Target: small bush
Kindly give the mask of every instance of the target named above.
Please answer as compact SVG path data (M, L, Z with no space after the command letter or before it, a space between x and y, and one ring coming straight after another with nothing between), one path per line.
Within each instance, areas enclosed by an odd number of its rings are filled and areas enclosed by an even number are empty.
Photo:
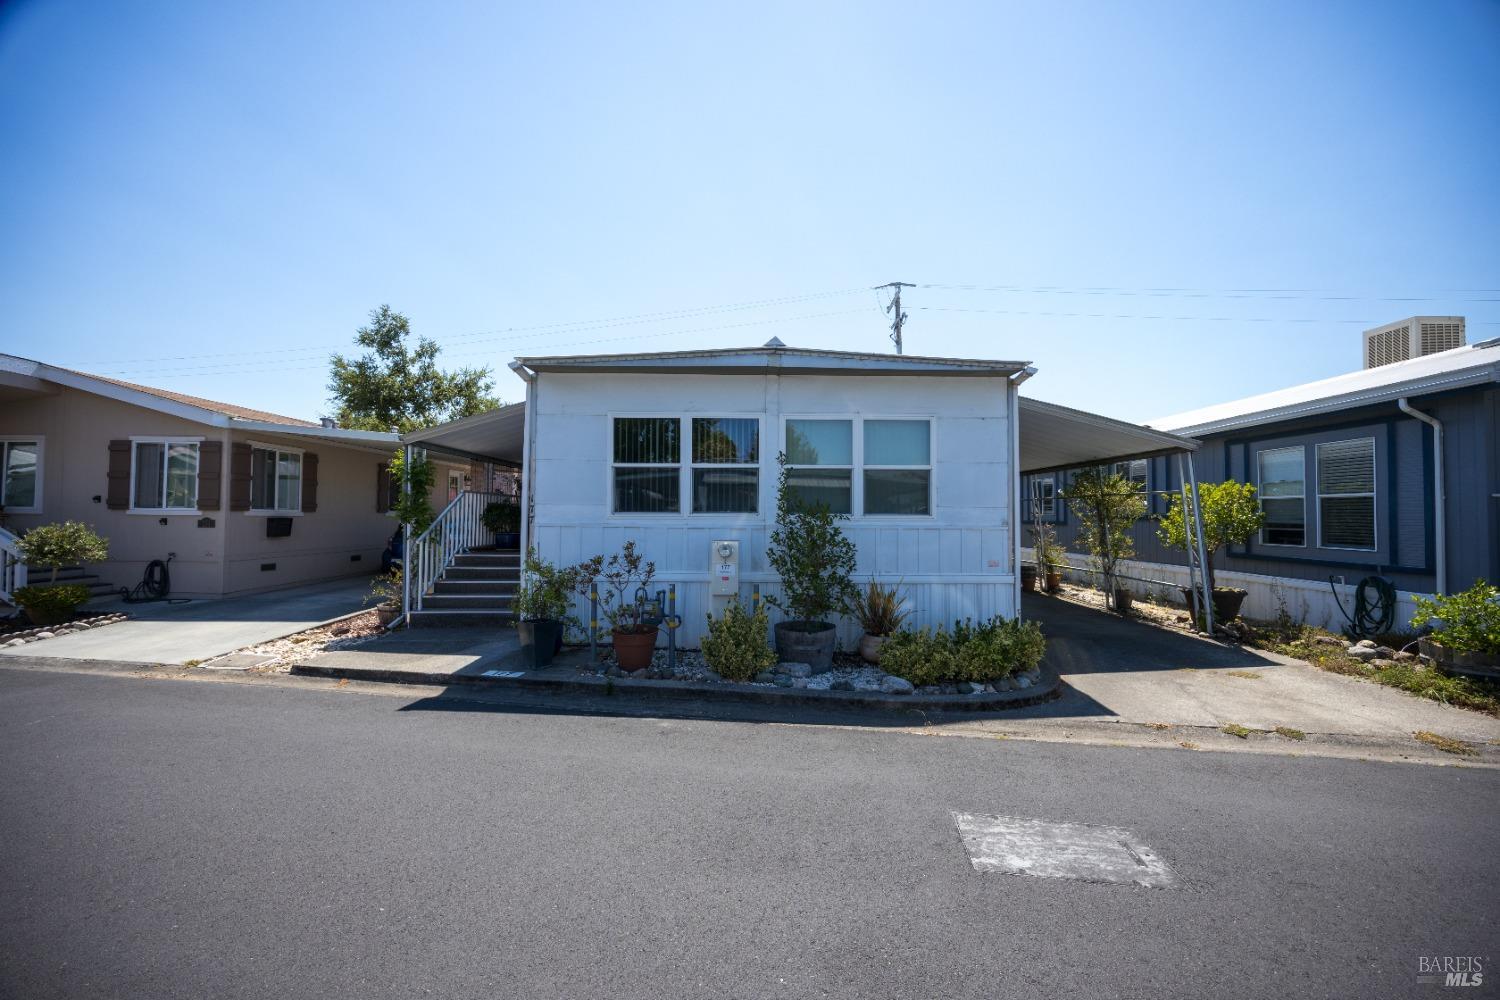
M29 619L36 625L58 624L72 619L80 606L90 599L91 593L87 586L78 584L29 586L19 588L13 593L17 603L26 610Z
M1443 623L1434 638L1444 646L1458 652L1486 655L1500 655L1500 589L1480 579L1474 586L1458 594L1439 596L1431 600L1420 597L1415 598L1416 614L1411 622L1413 626L1422 626L1430 619L1437 618Z
M865 633L874 636L888 636L898 629L911 613L904 608L905 600L898 587L883 588L873 577L868 583L863 594L849 602L846 610L858 620Z
M108 540L102 537L89 525L76 521L67 521L41 525L26 532L19 540L19 546L26 562L32 566L46 567L52 570L51 579L55 581L59 569L77 564L102 562L108 558Z
M724 678L733 681L747 681L776 664L776 654L768 642L769 619L765 611L758 608L752 613L746 611L737 599L728 604L720 618L707 615L708 635L701 640L701 651L710 668Z
M987 683L1036 667L1045 651L1045 639L1037 623L996 617L976 625L970 620L956 622L952 631L904 630L894 633L881 650L881 667L888 672L919 685L963 682Z

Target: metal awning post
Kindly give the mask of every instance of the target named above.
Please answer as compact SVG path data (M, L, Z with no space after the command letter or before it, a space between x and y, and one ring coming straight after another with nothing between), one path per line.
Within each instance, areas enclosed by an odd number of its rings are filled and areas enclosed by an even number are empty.
M406 629L411 627L411 572L412 568L411 533L411 526L403 517L402 530L403 543L402 552L402 605L403 619ZM413 446L406 443L403 447L403 458L401 491L404 497L409 497L411 490L410 472L413 455Z
M1192 504L1192 514L1194 530L1194 537L1190 540L1196 547L1204 598L1204 612L1207 635L1214 635L1214 624L1212 598L1211 568L1207 561L1206 548L1201 511L1201 500L1197 483L1193 455L1189 452L1186 456L1186 466Z

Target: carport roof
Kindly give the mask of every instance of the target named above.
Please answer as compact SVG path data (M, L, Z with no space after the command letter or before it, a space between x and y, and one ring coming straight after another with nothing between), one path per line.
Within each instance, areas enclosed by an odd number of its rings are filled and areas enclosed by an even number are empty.
M1096 465L1157 454L1196 450L1199 444L1195 439L1023 396L1019 401L1020 415L1019 423L1021 462L1020 471L1024 474Z

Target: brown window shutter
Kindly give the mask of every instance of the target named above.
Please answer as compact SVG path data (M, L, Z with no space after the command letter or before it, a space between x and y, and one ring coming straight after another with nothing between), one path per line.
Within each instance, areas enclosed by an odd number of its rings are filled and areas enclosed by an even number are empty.
M318 463L318 456L314 453L304 453L302 460L301 508L303 512L317 512Z
M229 510L234 511L246 511L250 509L251 489L251 481L252 447L248 443L236 442L231 444L229 496Z
M199 445L198 500L198 509L206 511L218 511L221 506L222 441L206 440Z
M127 440L112 440L109 444L109 456L107 476L107 508L115 510L129 509L130 502L131 441Z
M377 484L376 511L384 514L390 510L391 488L391 475L389 463L378 463L377 468Z

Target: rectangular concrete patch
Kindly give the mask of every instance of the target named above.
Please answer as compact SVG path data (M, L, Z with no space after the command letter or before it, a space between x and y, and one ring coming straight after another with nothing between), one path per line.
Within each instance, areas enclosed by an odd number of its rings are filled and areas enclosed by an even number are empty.
M202 668L211 670L244 671L276 659L275 655L244 653L232 653L203 663Z
M1070 879L1102 883L1133 884L1162 888L1172 887L1175 877L1165 862L1131 832L1121 828L1053 822L1028 818L952 813L954 821L975 871Z

